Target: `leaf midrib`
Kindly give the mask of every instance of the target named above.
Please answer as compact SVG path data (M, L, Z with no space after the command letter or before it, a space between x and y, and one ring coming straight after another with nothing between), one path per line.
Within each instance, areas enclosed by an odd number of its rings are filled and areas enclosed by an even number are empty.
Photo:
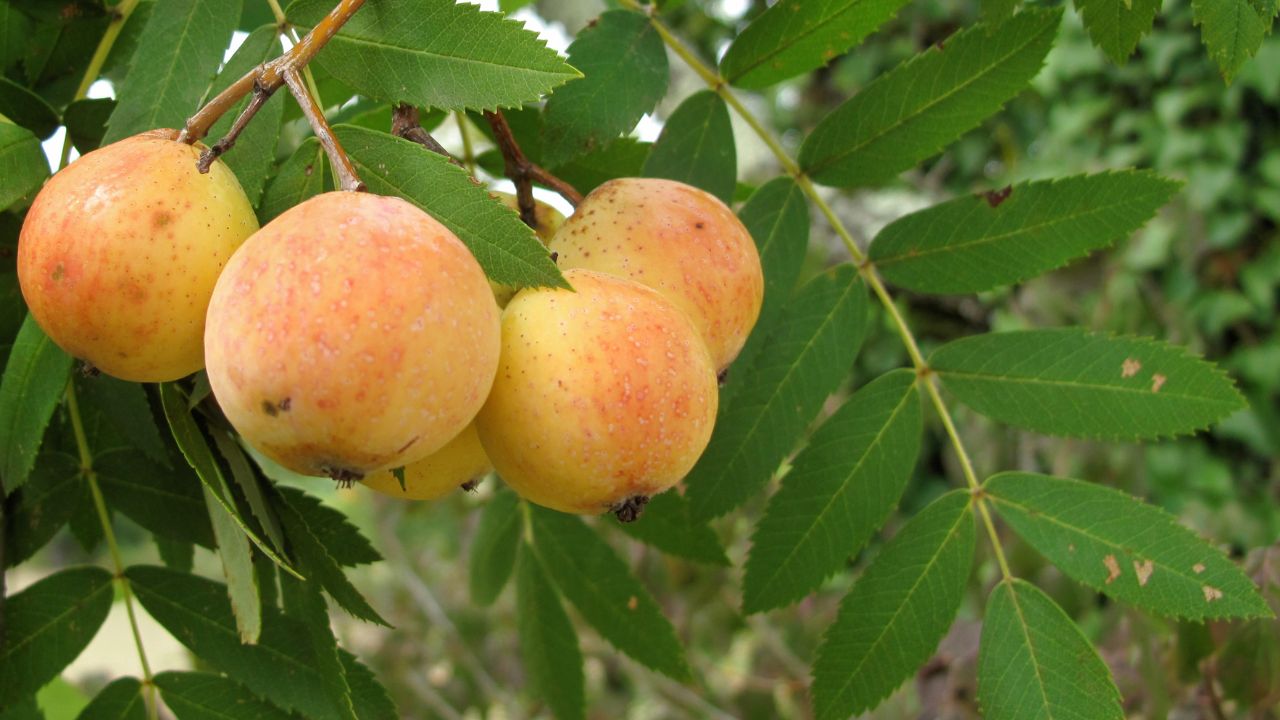
M972 371L958 371L933 368L942 377L948 376L977 381L996 382L1031 385L1065 386L1096 391L1103 391L1146 396L1157 398L1168 398L1214 404L1219 404L1227 408L1236 408L1236 403L1214 397L1199 395L1191 395L1164 391L1154 392L1149 389L1102 384L1093 384L1088 382L1061 380L1047 380L1036 378L1008 376Z
M863 0L852 0L844 8L837 10L814 26L811 31L802 33L792 36L791 42L784 44L780 43L774 46L774 49L759 57L757 61L747 65L728 79L732 82L740 80L754 71L772 59L796 46L801 41L814 35L863 3Z
M338 34L335 39L363 47L397 51L410 54L464 64L472 64L510 70L518 70L530 75L565 76L576 79L580 74L569 65L560 60L560 68L568 69L547 70L515 64L510 64L489 60L444 54L438 51L432 51L422 48L409 47L385 42L377 42L348 34ZM544 44L541 49L550 51L558 60L560 56L549 50Z
M1028 623L1019 601L1016 585L1010 580L1005 580L1005 584L1010 594L1014 610L1018 617L1020 631L1024 638L1036 679L1038 688L1043 701L1043 707L1046 713L1046 720L1053 720L1053 709L1048 697L1045 681L1041 671L1034 645L1030 636Z
M58 624L72 614L79 612L81 608L95 600L100 593L111 588L110 578L108 580L89 594L82 596L76 600L65 611L54 616L47 622L35 628L33 632L15 642L9 642L5 644L4 652L0 657L0 664L4 664L21 649L40 637L53 626Z

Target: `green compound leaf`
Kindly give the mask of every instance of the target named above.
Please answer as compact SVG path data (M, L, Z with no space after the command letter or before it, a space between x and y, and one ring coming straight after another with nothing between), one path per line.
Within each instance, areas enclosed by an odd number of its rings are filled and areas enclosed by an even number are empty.
M530 505L535 550L541 564L552 577L562 593L600 634L618 649L644 665L678 680L690 678L690 671L675 631L656 602L612 548L579 518Z
M201 577L160 567L132 566L125 572L137 599L154 619L211 668L223 672L259 696L281 707L318 720L340 720L350 716L333 704L329 678L321 671L312 644L300 640L309 636L305 625L271 607L263 607L262 631L257 645L241 644L225 585Z
M6 209L23 199L34 195L41 187L50 174L48 161L43 152L40 141L30 130L0 120L0 210Z
M261 617L262 607L249 542L229 513L225 512L219 500L234 505L234 500L224 479L219 478L223 484L221 490L215 490L207 485L201 486L218 546L218 555L226 582L241 641L248 644L256 643L261 630Z
M905 681L930 657L952 623L963 596L973 558L975 542L974 524L968 493L954 491L939 498L910 520L883 548L843 600L836 620L826 633L813 668L814 717L824 720L849 717L874 707Z
M477 184L466 171L416 143L383 133L353 126L340 126L333 130L356 165L358 173L371 192L399 196L418 206L450 229L472 252L488 276L495 282L518 287L531 286L568 287L543 245L513 211L493 201L484 187Z
M330 700L343 716L350 718L355 716L350 687L347 680L336 639L331 629L328 608L319 583L299 581L289 577L282 577L279 584L281 604L288 616L306 627L306 636L298 640L310 643L316 660L316 668L325 680L324 686Z
M154 676L154 683L159 689L167 706L179 720L225 720L231 717L241 720L290 720L291 715L265 701L258 698L241 685L220 675L200 672L164 672Z
M1081 329L1069 328L992 333L955 340L934 352L928 365L939 374L948 390L978 412L1004 423L1052 435L1122 439L1154 438L1195 432L1245 406L1243 399L1229 378L1213 365L1190 355L1186 350L1156 340L1095 334Z
M160 128L180 128L189 116L196 111L222 60L237 24L242 4L241 0L166 0L155 3L132 56L127 78L117 90L117 104L111 115L103 144L108 144L144 131Z
M1116 65L1125 62L1133 53L1140 39L1151 31L1156 16L1159 12L1163 0L1075 0L1075 4L1093 43L1101 49Z
M257 213L260 223L265 224L286 210L324 191L324 183L327 159L324 150L315 137L308 137L280 167L277 173L266 186Z
M535 34L499 13L484 12L472 4L443 0L373 0L356 13L315 58L322 68L366 97L389 102L405 101L417 105L451 110L514 107L536 101L558 86L579 75ZM286 10L291 22L308 29L333 10L333 0L298 0Z
M585 194L610 180L625 177L636 177L642 174L643 165L652 147L651 143L643 142L627 137L612 141L604 147L573 159L563 164L555 166L554 170L557 176ZM501 171L501 159L499 153L497 171Z
M783 310L776 327L749 368L735 367L732 372L744 372L742 388L720 407L713 436L705 452L685 480L693 520L704 521L728 513L765 485L822 408L822 404L847 376L869 325L868 301L865 288L853 266L846 265L813 279Z
M780 0L749 24L732 43L721 62L721 74L735 86L751 89L760 89L820 67L852 48L894 16L908 0Z
M721 389L720 402L726 405L741 387L744 374L740 370L751 367L773 328L781 309L794 291L806 254L810 228L809 210L805 196L793 179L783 176L767 182L752 194L739 212L739 218L750 233L757 247L764 276L764 294L761 310L755 326L739 354Z
M523 526L518 497L514 492L499 491L483 509L469 555L469 588L472 602L481 607L487 607L494 602L505 586L512 573Z
M1210 56L1218 66L1226 82L1230 83L1243 64L1256 54L1270 28L1274 12L1265 12L1251 0L1192 0L1192 8L1195 24L1201 27L1202 40Z
M30 130L39 140L48 139L61 124L56 111L39 95L7 78L0 77L0 115L4 116L17 125Z
M40 448L45 431L65 390L73 359L60 349L45 335L32 316L28 315L19 331L0 381L0 484L5 495L25 484Z
M568 49L569 62L583 72L583 77L565 85L548 100L544 112L544 138L543 157L545 164L555 166L579 156L598 150L617 137L630 131L646 112L650 112L667 91L669 71L665 46L660 36L644 15L630 11L617 10L604 13L593 26L580 33Z
M79 458L60 452L45 452L38 457L28 482L8 500L4 508L4 569L16 566L28 559L48 543L61 528L67 524L77 507L89 499L86 484L80 470Z
M87 98L72 102L63 112L63 122L76 150L83 155L99 147L105 134L107 123L116 103L114 99L106 98Z
M730 563L714 530L706 522L696 522L690 518L688 502L677 492L673 490L654 496L644 508L639 518L631 522L618 524L618 528L628 535L671 555L699 562L727 567Z
M978 668L978 699L985 717L991 720L1123 720L1120 698L1106 665L1073 621L1042 591L1025 581L1014 579L999 583L992 593L984 617Z
M55 677L80 654L93 638L107 617L113 600L111 575L98 567L81 567L59 571L44 578L22 591L7 598L5 604L5 643L0 649L0 707L4 707L34 693Z
M903 287L925 293L974 293L1014 283L1057 268L1094 250L1108 246L1145 224L1174 194L1181 185L1146 171L1122 171L1019 184L993 194L959 198L900 218L880 231L870 248L870 256L887 280Z
M991 22L997 22L1005 20L1012 16L1020 3L1020 0L981 0L981 4L984 20Z
M531 691L550 706L557 720L582 720L585 716L585 704L583 662L576 631L563 607L560 597L534 552L522 542L517 563L517 618L522 661Z
M382 557L356 526L352 524L343 512L325 504L319 499L296 488L277 485L272 488L300 515L311 532L333 558L344 568L381 561Z
M1225 618L1271 616L1271 612L1252 581L1220 551L1177 522L1175 516L1117 490L1085 482L1036 474L1010 472L992 476L984 485L999 514L1022 537L1070 577L1108 595L1157 614L1194 620Z
M894 510L909 479L919 452L922 423L914 372L900 369L880 377L858 391L815 432L805 449L798 455L753 534L743 582L743 611L750 613L775 608L799 600L844 566L850 556L858 552Z
M882 183L936 153L993 114L1025 88L1039 70L1055 38L1061 17L1061 10L1027 10L996 26L984 24L964 30L876 79L825 118L806 139L800 151L800 165L816 182L837 187L867 186Z
M726 203L732 203L737 179L737 156L730 116L724 100L713 91L705 90L691 95L680 104L667 120L643 167L643 176L676 180L702 189L714 195Z
M81 711L76 720L146 720L146 707L142 692L142 684L138 679L131 677L122 677L113 681L100 691Z
M235 174L251 205L257 205L262 193L265 182L274 164L285 107L285 93L276 92L260 109L236 140L234 150L223 155L221 159ZM279 55L282 51L276 27L272 25L259 28L250 33L222 69L209 92L211 98L259 65ZM250 101L248 97L237 102L210 130L208 137L215 140L225 135Z

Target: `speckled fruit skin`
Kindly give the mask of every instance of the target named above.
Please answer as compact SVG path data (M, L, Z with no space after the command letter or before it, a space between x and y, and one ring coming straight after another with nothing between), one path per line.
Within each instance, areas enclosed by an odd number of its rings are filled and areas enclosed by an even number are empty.
M590 193L548 245L557 254L560 268L585 268L632 279L658 290L688 314L705 339L717 369L726 367L737 356L759 315L763 296L763 275L757 249L748 231L726 205L707 192L679 182L659 179L624 178L606 182Z
M492 470L492 465L481 444L474 423L467 426L461 433L436 452L404 467L404 489L391 471L381 471L363 479L363 484L375 491L396 498L410 500L434 500L455 492L466 483L481 478Z
M540 505L570 513L599 514L634 496L651 496L670 488L687 474L709 442L719 401L716 373L707 350L687 316L653 290L632 281L577 268L563 273L576 292L554 289L526 289L517 294L502 315L502 359L490 396L476 419L481 441L500 476L521 496Z
M227 417L246 440L282 465L299 473L353 480L376 471L409 464L438 450L467 426L485 400L497 367L500 343L499 312L482 269L464 245L443 225L404 200L364 193L335 192L318 195L285 212L254 234L232 258L212 294L204 347L211 388Z
M17 266L23 296L36 321L59 347L110 375L135 382L172 381L199 370L204 365L202 343L206 306L218 275L236 248L259 227L253 209L233 173L220 161L213 164L208 174L199 174L195 164L202 149L174 141L176 130L156 130L128 138L86 154L50 179L37 196L26 217L19 239Z

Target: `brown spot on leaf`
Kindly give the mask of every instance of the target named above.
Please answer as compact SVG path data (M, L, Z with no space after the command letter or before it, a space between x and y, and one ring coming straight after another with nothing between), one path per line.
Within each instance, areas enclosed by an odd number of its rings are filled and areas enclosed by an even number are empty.
M633 595L628 599L627 608L633 611L637 609L638 605L638 598Z
M1004 189L988 191L982 194L983 197L992 208L996 208L1002 204L1012 193L1012 185L1007 185Z
M1212 602L1221 599L1223 595L1222 591L1211 586L1206 585L1202 587L1206 602Z
M1154 571L1154 564L1152 560L1147 560L1141 563L1135 560L1133 563L1134 568L1140 586L1145 586L1149 580Z
M1203 573L1206 568L1204 564L1200 563L1196 563L1193 567L1193 571L1197 574Z
M1152 382L1152 392L1157 393L1164 385L1167 379L1163 374L1154 374Z
M1121 575L1121 569L1115 556L1111 554L1104 557L1103 562L1108 571L1108 576L1104 582L1109 585Z
M1122 378L1129 378L1135 376L1141 369L1142 365L1136 358L1126 358L1122 364Z

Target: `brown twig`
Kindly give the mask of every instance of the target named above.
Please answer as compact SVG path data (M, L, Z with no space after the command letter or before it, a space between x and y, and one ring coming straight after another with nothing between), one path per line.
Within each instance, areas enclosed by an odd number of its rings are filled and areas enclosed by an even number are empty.
M255 82L251 99L245 108L233 123L227 134L202 153L197 164L197 168L200 173L207 173L213 162L224 153L233 147L238 137L250 121L272 95Z
M251 92L264 96L261 103L287 82L290 73L306 66L363 4L366 0L340 0L337 6L294 46L286 53L244 75L199 109L188 121L178 137L179 141L191 144L204 138L212 126L240 100Z
M285 81L300 106L314 133L327 155L337 174L340 189L346 191L361 191L366 188L359 178L353 164L329 126L320 107L304 85L301 77L296 69L291 68L285 72Z
M400 103L393 109L392 120L392 134L419 144L431 151L441 155L448 159L453 164L463 168L463 163L454 157L420 125L418 109L414 106L406 103Z
M494 135L505 162L505 174L515 185L518 205L521 217L530 227L537 228L536 207L532 193L532 182L536 182L557 192L576 208L584 197L572 186L538 165L528 160L516 141L509 125L500 111L485 111L484 115L493 130Z

